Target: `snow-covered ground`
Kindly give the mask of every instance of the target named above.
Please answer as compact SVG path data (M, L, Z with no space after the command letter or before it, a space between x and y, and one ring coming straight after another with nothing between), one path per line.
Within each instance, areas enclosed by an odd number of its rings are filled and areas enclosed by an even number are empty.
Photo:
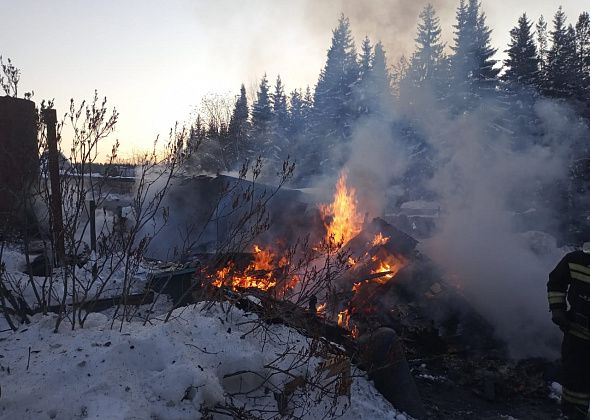
M319 386L326 386L328 391L335 389L334 377L328 378L321 366L323 359L314 353L309 355L311 340L284 326L275 325L254 329L257 317L227 305L201 303L176 310L168 323L157 318L145 325L140 322L116 322L112 329L111 317L101 313L90 314L83 329L72 330L67 320L62 323L57 333L53 333L56 315L34 315L29 325L21 325L17 332L5 331L0 334L0 419L192 419L201 418L208 410L221 411L230 406L263 418L277 418L278 397L295 378L307 379ZM309 419L325 418L327 414L342 415L342 419L406 419L405 415L395 410L375 389L362 372L353 368L350 396L325 395L312 385L303 383L295 387L282 413ZM22 276L18 271L18 252L5 253L7 272L13 277ZM210 413L214 419L226 419L232 416Z

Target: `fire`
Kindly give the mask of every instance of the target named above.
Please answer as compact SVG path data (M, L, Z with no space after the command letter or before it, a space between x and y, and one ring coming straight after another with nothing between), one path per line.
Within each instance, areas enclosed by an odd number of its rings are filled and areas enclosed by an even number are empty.
M283 268L288 264L288 260L284 256L280 259L278 264L275 264L275 256L272 251L263 249L257 245L253 246L253 260L243 272L244 273L235 272L233 263L230 263L225 267L215 273L215 279L212 283L213 287L231 286L234 290L240 288L257 288L266 291L276 286L277 282L275 272ZM295 276L286 282L285 288L291 289L295 287L298 281Z
M389 272L389 273L373 280L377 282L383 284L391 279L405 266L405 262L400 258L393 255L387 255L384 259L380 260L375 256L371 259L379 263L378 267L370 272L373 274Z
M321 216L327 231L326 238L327 242L341 245L346 243L360 233L363 223L363 217L357 209L357 205L356 192L354 188L348 188L346 184L346 173L342 172L337 184L333 202L328 205L320 205Z
M351 274L349 278L358 278L351 287L353 297L348 303L348 307L337 314L337 322L339 326L350 331L351 336L355 338L359 335L359 320L374 308L372 302L382 290L378 285L388 284L407 263L404 257L398 255L387 245L391 238L380 232L372 236L361 236L363 241L356 241L345 250L351 255L344 254L342 261ZM216 287L230 287L234 290L253 288L271 292L276 298L284 299L287 291L295 289L301 281L297 274L289 274L289 268L296 270L296 264L292 264L294 253L282 255L270 248L266 249L254 244L252 255L252 259L245 269L233 262L212 274L212 285ZM324 254L329 258L325 244L340 246L347 244L363 230L364 218L359 210L355 189L347 185L347 176L344 171L338 179L332 203L318 206L326 233L325 241L311 247L320 257ZM332 318L333 314L331 303L329 314L327 302L317 305L315 312L319 316ZM285 249L285 244L274 249Z
M348 309L347 309L338 313L337 322L339 326L347 329L349 328L350 316Z
M217 271L215 276L216 280L211 284L215 287L222 287L225 283L229 274L232 270L233 268L233 264L231 263L225 267L220 270Z
M384 237L380 231L379 233L377 233L371 243L371 246L375 247L376 246L384 245L388 243L390 238L388 237Z

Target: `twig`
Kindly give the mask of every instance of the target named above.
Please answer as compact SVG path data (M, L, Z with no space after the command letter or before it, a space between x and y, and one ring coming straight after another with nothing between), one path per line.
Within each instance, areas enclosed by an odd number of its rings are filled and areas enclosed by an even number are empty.
M203 349L195 345L189 343L185 343L185 345L195 348L203 353L211 355L216 355L220 353L221 352L210 352L203 348Z

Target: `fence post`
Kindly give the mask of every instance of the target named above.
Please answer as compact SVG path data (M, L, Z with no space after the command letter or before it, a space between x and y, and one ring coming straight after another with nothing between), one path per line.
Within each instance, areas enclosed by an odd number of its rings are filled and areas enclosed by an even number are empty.
M58 265L62 265L65 260L65 250L62 207L62 198L60 182L59 163L59 156L56 131L57 118L55 109L42 109L43 119L47 129L48 163L48 169L50 178L51 194L50 201L53 229L54 238L56 246L56 261Z

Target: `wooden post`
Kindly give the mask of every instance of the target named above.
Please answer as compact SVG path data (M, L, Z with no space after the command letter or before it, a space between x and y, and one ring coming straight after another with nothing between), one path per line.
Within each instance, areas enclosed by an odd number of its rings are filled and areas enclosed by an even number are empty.
M95 221L96 205L95 200L90 200L89 205L90 229L91 250L93 254L92 257L94 260L96 256L96 219ZM92 268L92 274L94 280L97 276L97 267L95 259Z
M59 265L63 264L65 257L65 251L62 207L62 197L60 184L59 163L59 156L56 131L57 118L55 109L44 109L42 112L43 118L47 131L48 159L48 168L50 179L51 194L50 201L54 237L56 249L56 263Z

